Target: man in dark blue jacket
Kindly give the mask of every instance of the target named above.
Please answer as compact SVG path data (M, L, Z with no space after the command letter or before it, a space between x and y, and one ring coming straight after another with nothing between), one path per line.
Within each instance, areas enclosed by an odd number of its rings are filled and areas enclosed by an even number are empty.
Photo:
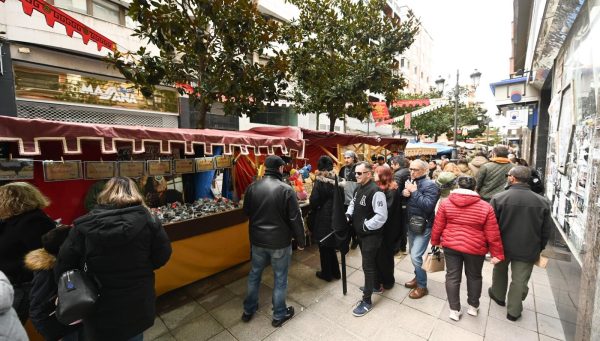
M423 256L427 249L430 240L435 212L435 207L440 195L439 190L435 183L427 178L428 168L428 164L422 160L415 160L410 163L409 169L411 180L406 181L402 195L407 198L406 206L407 212L408 236L411 260L415 269L415 278L409 282L405 283L405 287L412 289L408 296L413 299L418 299L428 294L427 285L427 275L425 271L422 267L423 263ZM425 224L423 231L418 231L409 223L412 217L420 217L424 219Z
M279 327L294 315L294 310L292 306L286 307L287 275L292 252L291 243L292 238L297 239L299 251L303 249L305 244L304 230L300 208L294 190L282 181L284 162L279 156L268 156L265 161L265 176L249 186L245 193L243 209L249 219L249 231L251 247L251 268L248 278L248 292L244 304L243 321L248 323L258 308L258 296L262 273L265 267L271 264L274 273L273 306L272 326Z

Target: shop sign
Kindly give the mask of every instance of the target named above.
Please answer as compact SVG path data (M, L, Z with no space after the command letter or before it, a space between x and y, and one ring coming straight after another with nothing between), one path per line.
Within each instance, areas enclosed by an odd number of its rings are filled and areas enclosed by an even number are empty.
M214 169L214 162L213 157L204 157L200 158L196 158L195 160L196 168L196 172L200 172L209 171Z
M232 168L233 158L232 156L226 156L220 155L214 157L215 161L215 168L219 169L222 168Z
M44 177L45 181L56 181L73 180L77 180L82 179L82 165L81 161L77 160L78 161L43 161L43 167Z
M119 161L118 164L119 176L133 178L139 178L144 176L145 170L145 161Z
M102 179L107 179L116 176L116 172L117 168L116 166L116 162L111 161L107 162L101 161L85 161L85 179L95 180Z
M0 180L7 180L30 179L34 179L34 161L31 159L11 159L9 160L0 160Z
M527 126L528 122L528 112L529 112L527 108L523 109L513 110L507 110L506 112L507 124L507 128L518 128L522 127Z
M175 89L171 90L158 89L154 91L152 98L146 98L130 83L88 77L77 74L43 70L19 66L15 66L14 70L15 78L15 90L17 99L24 99L47 100L72 103L79 103L135 110L153 111L169 113L178 113L178 95Z
M193 173L195 172L194 168L194 164L195 164L193 159L174 159L173 162L174 173L177 174Z
M172 171L172 161L170 160L148 160L147 163L148 175L151 176L158 176L171 175Z

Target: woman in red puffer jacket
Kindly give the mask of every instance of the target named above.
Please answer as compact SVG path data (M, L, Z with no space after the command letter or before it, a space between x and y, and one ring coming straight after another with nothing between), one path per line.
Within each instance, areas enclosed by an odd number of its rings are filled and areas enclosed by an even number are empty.
M467 313L477 317L482 287L482 268L486 253L490 252L492 256L491 263L496 264L504 259L503 247L499 229L493 208L475 192L476 182L474 178L467 176L462 176L457 179L458 189L452 191L447 199L440 204L435 218L431 236L431 246L443 246L446 262L446 288L450 309L450 318L457 321L460 319L461 309L459 294L463 263L467 280L468 302L469 306Z

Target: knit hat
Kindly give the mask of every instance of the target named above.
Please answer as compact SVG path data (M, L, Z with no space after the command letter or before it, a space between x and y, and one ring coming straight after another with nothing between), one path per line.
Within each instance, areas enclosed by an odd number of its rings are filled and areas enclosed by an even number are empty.
M49 253L53 255L58 255L59 250L61 246L66 239L68 235L70 230L70 226L65 225L61 225L49 231L41 237L42 244L44 249Z
M281 157L274 155L270 155L272 156L268 156L265 161L265 167L268 169L277 169L281 166L286 164L285 163Z
M317 169L320 171L329 171L333 170L333 161L330 157L323 155L323 157L322 155L318 161L318 164Z

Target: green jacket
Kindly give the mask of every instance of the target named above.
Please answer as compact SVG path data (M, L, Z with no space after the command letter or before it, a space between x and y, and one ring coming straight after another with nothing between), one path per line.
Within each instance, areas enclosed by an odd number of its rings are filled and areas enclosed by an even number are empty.
M489 202L494 194L496 194L504 190L506 185L506 173L515 166L506 158L492 158L487 164L482 165L477 175L477 192L479 193L483 200Z

